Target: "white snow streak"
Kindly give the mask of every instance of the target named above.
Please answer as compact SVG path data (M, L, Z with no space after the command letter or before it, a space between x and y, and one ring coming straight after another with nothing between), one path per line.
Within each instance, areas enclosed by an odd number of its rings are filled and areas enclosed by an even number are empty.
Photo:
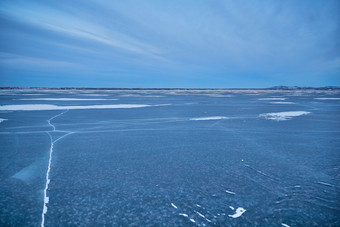
M321 182L316 182L319 184L331 187L335 186L334 185L327 183L323 182L319 181Z
M207 221L211 223L212 221L209 219L205 217L206 216L197 211L195 211L198 215Z
M260 114L259 117L262 117L266 119L271 120L280 121L289 120L293 117L295 117L310 114L310 112L302 111L290 111L286 112L282 112L272 113L268 113Z
M270 102L267 104L295 104L297 103L291 102Z
M178 208L175 204L171 203L171 206L175 208L175 209L179 209Z
M225 190L225 192L231 194L235 195L237 193L227 190Z
M194 120L198 121L203 120L217 120L224 119L228 119L228 117L222 116L213 116L211 117L207 117L195 118L191 118L188 120Z
M317 100L340 100L340 98L314 98Z

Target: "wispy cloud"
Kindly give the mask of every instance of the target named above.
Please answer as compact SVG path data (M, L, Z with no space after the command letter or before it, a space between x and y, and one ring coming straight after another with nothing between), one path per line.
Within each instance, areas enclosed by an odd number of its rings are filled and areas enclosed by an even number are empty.
M72 62L81 66L84 71L93 73L93 77L105 74L107 80L118 84L117 75L132 76L135 80L132 84L147 84L153 81L161 86L210 86L268 86L280 84L303 85L308 81L309 85L319 85L327 83L340 83L338 62L340 50L339 21L340 3L336 1L313 0L309 1L246 1L240 2L228 0L218 1L141 1L129 0L114 2L102 0L90 1L75 0L54 2L13 0L0 2L0 15L3 31L0 35L0 51L36 59L50 59L46 61ZM13 66L8 59L1 67L11 70ZM23 59L20 64L25 64ZM69 72L66 68L65 75Z
M76 38L89 40L137 54L153 57L160 59L161 50L153 46L134 39L124 34L114 31L106 29L102 25L96 24L69 14L64 12L54 10L49 8L45 8L38 13L33 9L28 8L8 9L4 8L2 12L24 23L36 26Z
M80 65L76 64L78 63L55 60L50 60L42 58L27 57L27 56L18 55L7 53L0 52L0 63L5 64L12 65L18 67L30 65L30 66L51 67L76 67Z

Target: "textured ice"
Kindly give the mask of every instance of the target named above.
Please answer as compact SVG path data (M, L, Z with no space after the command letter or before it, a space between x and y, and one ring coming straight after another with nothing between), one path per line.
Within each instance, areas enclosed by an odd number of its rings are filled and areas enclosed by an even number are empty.
M109 109L130 108L138 108L145 107L158 106L156 105L152 105L132 104L123 104L103 105L99 105L69 106L60 106L48 104L23 104L21 105L6 105L0 106L0 110L19 110L26 111L47 110L61 110L82 109Z
M200 121L205 120L217 120L224 119L228 119L228 117L222 116L214 116L210 117L206 117L194 118L190 118L190 120Z
M287 112L282 112L272 113L268 113L260 114L259 117L262 117L269 120L281 121L293 119L291 118L295 117L310 114L310 112L304 111L289 111Z

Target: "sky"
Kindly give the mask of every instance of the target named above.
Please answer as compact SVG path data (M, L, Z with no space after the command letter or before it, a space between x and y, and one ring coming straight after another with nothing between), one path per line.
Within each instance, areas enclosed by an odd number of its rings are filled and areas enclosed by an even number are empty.
M340 1L324 0L272 0L224 0L173 0L169 1L137 0L112 1L106 0L40 0L1 0L0 7L0 86L41 87L104 87L127 88L258 88L282 85L291 86L340 86Z

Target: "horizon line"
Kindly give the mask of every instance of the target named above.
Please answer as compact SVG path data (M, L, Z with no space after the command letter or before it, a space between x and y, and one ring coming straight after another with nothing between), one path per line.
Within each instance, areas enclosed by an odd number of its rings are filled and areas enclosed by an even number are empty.
M164 87L153 87L155 88L149 87L151 88L143 87L130 87L132 88L126 87L30 87L8 86L2 86L4 87L0 87L0 90L13 89L25 89L29 90L36 89L46 90L50 89L55 90L72 90L70 89L79 90L314 90L312 89L321 90L328 90L330 89L335 90L340 89L340 86L324 86L320 87L306 86L277 86L258 88L243 88L239 87L229 88L198 88L172 87L168 88Z

